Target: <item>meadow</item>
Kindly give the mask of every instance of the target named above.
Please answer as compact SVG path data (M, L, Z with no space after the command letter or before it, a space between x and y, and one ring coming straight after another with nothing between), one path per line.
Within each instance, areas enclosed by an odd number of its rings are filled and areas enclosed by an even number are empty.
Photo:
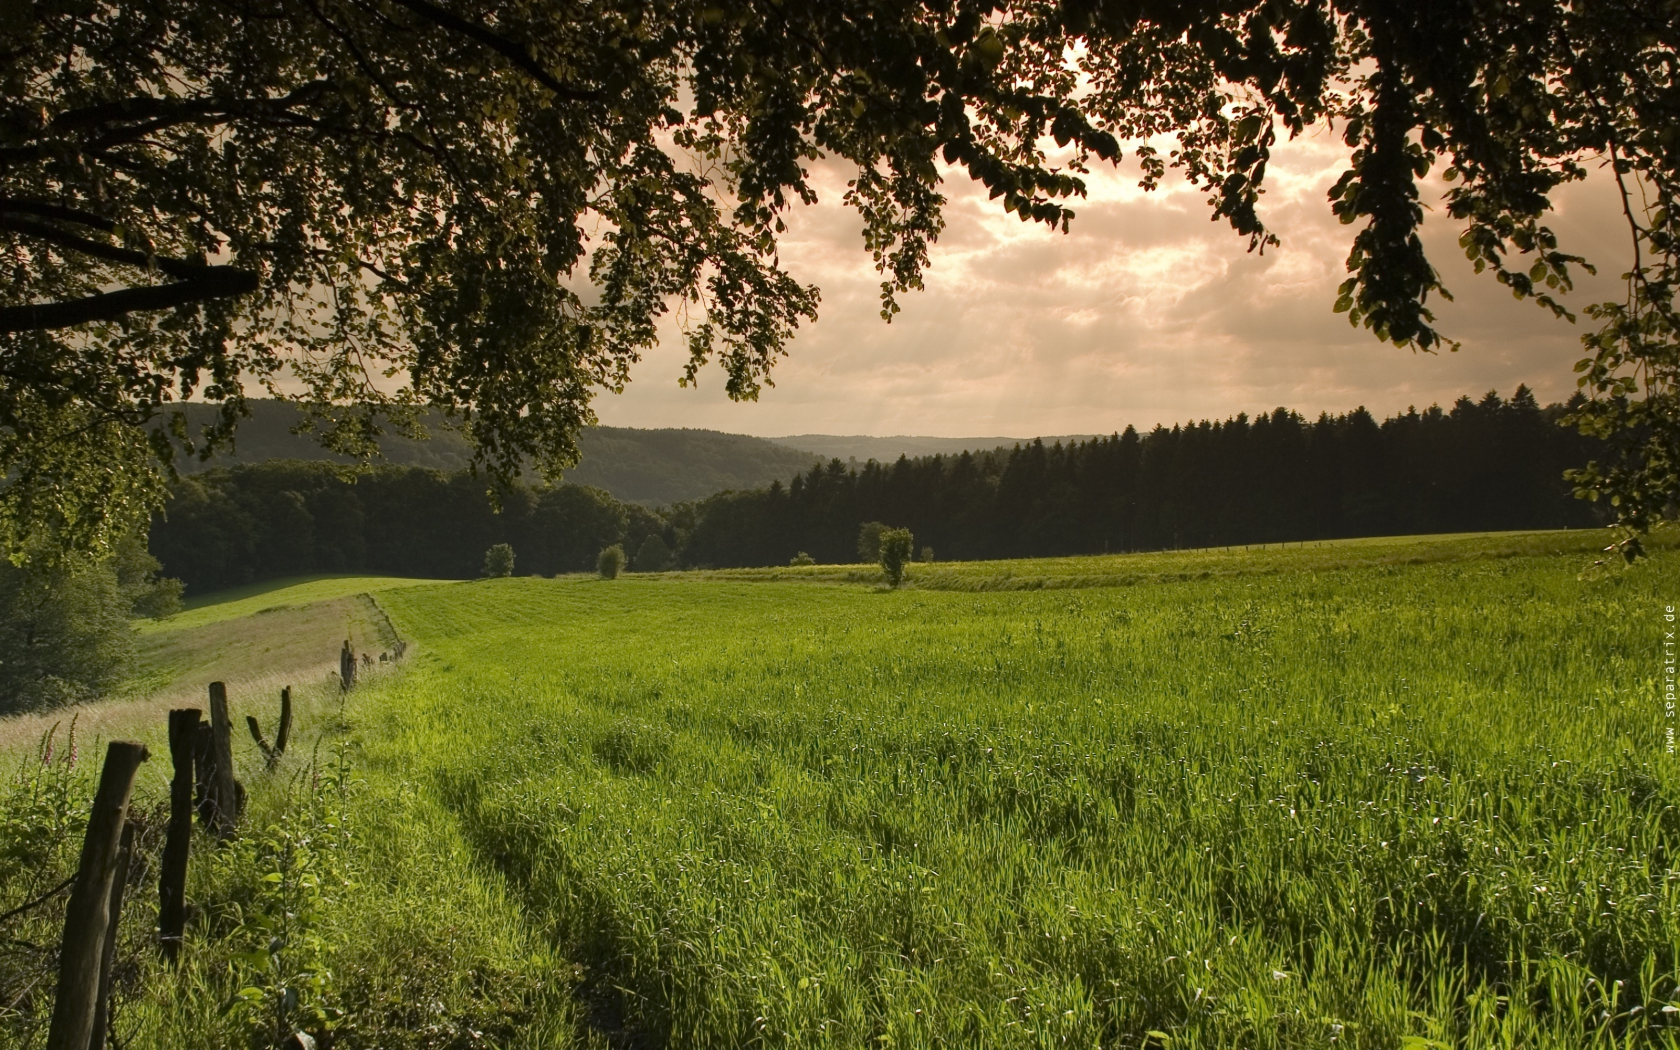
M1680 794L1659 685L1665 609L1680 600L1680 553L1666 546L1629 572L1582 572L1593 538L1552 534L1324 549L1139 556L1110 564L919 567L921 587L892 591L831 572L503 580L390 588L378 600L417 652L407 667L305 723L338 757L251 775L261 831L198 879L197 961L172 980L147 970L132 979L124 1018L131 1046L224 1044L267 1030L228 1000L294 1002L295 1015L351 1046L854 1047L1670 1047L1680 1045ZM248 915L274 909L234 878L297 862L299 838L319 875L299 948L253 963Z

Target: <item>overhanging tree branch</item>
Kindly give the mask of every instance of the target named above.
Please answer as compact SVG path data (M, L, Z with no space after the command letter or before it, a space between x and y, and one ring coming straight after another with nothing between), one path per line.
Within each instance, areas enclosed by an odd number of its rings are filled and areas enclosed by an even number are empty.
M108 232L115 231L116 225L113 221L91 213L45 201L11 198L0 198L0 213L28 214L72 223Z
M505 37L482 25L460 17L426 0L393 0L396 4L445 29L458 33L485 45L511 62L560 98L575 101L593 101L599 98L598 93L583 91L563 84L538 62L528 47Z
M206 266L195 278L152 287L122 289L58 303L36 304L0 309L0 334L23 331L59 329L94 322L119 320L131 312L168 309L193 303L248 294L257 290L259 282L258 274L230 266Z
M43 240L65 249L114 262L157 270L182 280L196 280L213 267L201 263L193 263L168 257L154 255L85 238L30 220L7 217L0 208L0 229Z

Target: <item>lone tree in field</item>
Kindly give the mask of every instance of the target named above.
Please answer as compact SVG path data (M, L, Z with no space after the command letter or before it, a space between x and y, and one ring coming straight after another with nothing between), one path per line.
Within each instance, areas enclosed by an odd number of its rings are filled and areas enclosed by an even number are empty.
M674 559L669 547L657 533L650 533L637 550L633 564L634 569L639 572L663 572L673 567Z
M913 536L909 529L902 528L886 529L880 536L879 553L879 563L886 578L891 586L895 588L900 585L903 579L906 567L911 560L913 549Z
M508 543L499 543L490 547L486 553L481 573L483 577L490 578L512 577L514 569L514 550Z
M615 544L604 548L598 556L597 569L601 578L609 580L617 579L625 565L625 555L621 545Z
M944 174L977 179L1006 212L1066 231L1090 164L1135 160L1149 189L1177 167L1254 251L1278 241L1258 210L1276 138L1331 125L1350 151L1328 205L1349 227L1348 276L1333 307L1381 339L1425 352L1449 345L1426 301L1446 292L1422 244L1419 179L1444 165L1450 182L1442 207L1476 268L1558 315L1579 260L1545 226L1553 191L1604 164L1616 183L1636 260L1622 299L1591 307L1577 426L1620 438L1619 457L1576 476L1583 493L1612 500L1621 522L1642 529L1680 495L1680 155L1674 69L1680 30L1669 0L1395 3L1366 0L1042 0L829 0L525 3L512 0L92 0L19 9L0 54L0 549L19 559L43 536L59 551L103 549L157 507L171 456L226 441L253 387L309 405L330 448L367 456L386 425L413 426L415 406L436 406L469 437L494 483L530 463L549 473L572 462L596 392L620 389L674 307L687 337L686 383L717 360L731 398L754 399L798 326L815 317L819 293L782 268L777 246L791 208L816 200L814 164L840 165L881 278L882 316L922 283L929 245L944 227ZM195 434L171 406L189 395L223 406L219 423Z
M888 527L880 522L867 522L860 527L857 545L857 551L860 561L867 564L880 560L882 538Z

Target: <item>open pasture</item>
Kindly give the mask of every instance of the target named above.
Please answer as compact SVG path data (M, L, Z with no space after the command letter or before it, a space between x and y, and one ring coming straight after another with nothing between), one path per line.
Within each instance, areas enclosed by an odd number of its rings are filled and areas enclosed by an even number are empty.
M578 1038L617 1046L1542 1047L1676 1046L1680 795L1658 690L1664 606L1680 597L1680 557L1666 549L1632 572L1582 581L1579 552L1504 555L1218 575L1140 586L966 593L679 577L500 581L388 591L380 600L422 653L414 668L356 703L365 774L428 816L415 835L460 842L517 904L534 940L553 945L551 981L571 984Z

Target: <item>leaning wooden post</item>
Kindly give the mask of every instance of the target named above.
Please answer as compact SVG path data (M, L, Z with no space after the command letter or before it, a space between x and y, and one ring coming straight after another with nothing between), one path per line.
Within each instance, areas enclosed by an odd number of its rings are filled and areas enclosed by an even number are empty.
M233 836L238 816L237 786L234 781L231 745L231 724L224 682L212 682L209 686L210 711L212 735L212 789L210 793L213 807L212 826L218 838L224 840Z
M352 648L350 640L346 638L340 656L341 691L348 691L355 685L357 668L355 654Z
M274 749L277 756L283 756L288 743L292 719L292 707L291 690L289 686L282 688L280 720L277 728Z
M89 819L76 879L68 904L60 952L56 999L46 1050L89 1050L92 1040L107 929L114 917L110 913L112 887L122 835L137 768L149 756L144 744L131 741L110 742Z
M202 712L198 709L180 709L169 712L169 743L174 772L170 791L170 814L165 845L160 865L160 911L159 926L160 946L165 959L172 963L176 962L184 933L185 913L184 893L189 860L192 833L195 745Z
M96 1001L89 1050L102 1050L108 1025L108 1006L121 912L128 874L133 854L136 826L133 820L127 820L124 824L110 892L108 918L101 959L99 986Z

